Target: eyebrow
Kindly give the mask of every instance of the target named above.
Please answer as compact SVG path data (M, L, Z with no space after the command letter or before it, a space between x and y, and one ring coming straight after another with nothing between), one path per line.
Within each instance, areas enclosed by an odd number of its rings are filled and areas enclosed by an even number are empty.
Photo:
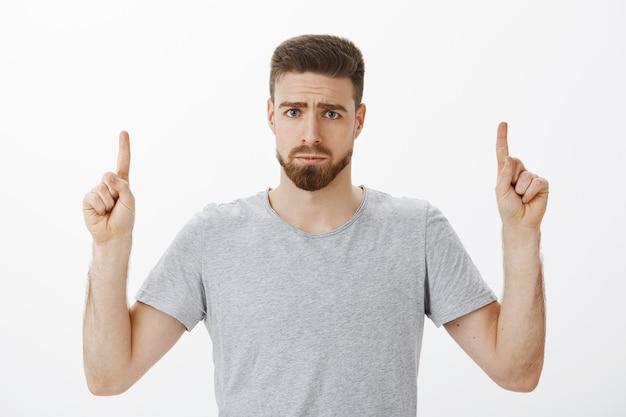
M317 108L318 107L324 110L333 111L340 111L347 112L347 109L343 106L339 104L325 103L323 102L318 104ZM282 102L279 106L279 108L308 108L308 104L305 102Z

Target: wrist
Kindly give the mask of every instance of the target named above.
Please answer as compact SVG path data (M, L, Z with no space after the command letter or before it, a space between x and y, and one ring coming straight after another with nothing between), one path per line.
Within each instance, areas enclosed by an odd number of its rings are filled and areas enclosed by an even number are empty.
M541 231L540 227L536 226L531 226L516 224L512 224L502 223L502 234L503 240L519 241L524 242L539 242L541 238Z
M107 240L93 240L92 247L94 258L98 258L101 255L108 257L114 256L116 254L125 254L130 253L132 246L132 235L128 235L130 236L126 236Z
M127 275L131 249L133 239L129 236L124 238L114 239L106 241L93 241L93 254L89 277L92 286L97 282L104 283L121 282L125 282Z
M541 232L539 228L531 227L503 225L502 232L502 241L505 271L508 276L510 272L516 271L520 272L523 271L528 272L541 270Z
M541 230L539 226L534 226L518 223L512 223L502 222L502 241L504 248L520 250L524 248L537 247L540 245L541 237Z

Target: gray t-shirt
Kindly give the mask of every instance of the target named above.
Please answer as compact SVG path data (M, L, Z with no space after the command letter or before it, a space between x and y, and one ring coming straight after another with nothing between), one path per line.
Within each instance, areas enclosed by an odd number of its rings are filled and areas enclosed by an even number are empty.
M305 233L282 220L269 205L267 191L227 204L209 205L191 219L175 239L137 294L137 299L175 317L190 330L203 319L212 339L215 370L215 394L221 417L308 416L415 416L417 399L417 376L425 314L438 326L494 301L496 297L483 280L448 222L438 209L421 200L394 197L365 187L362 204L351 220L336 230L320 234Z

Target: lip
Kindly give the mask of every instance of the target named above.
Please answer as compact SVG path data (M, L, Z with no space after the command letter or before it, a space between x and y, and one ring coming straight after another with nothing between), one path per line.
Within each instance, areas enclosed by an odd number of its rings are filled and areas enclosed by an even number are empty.
M302 163L306 165L313 165L321 163L327 159L328 159L328 157L321 155L298 155L293 158L295 159Z

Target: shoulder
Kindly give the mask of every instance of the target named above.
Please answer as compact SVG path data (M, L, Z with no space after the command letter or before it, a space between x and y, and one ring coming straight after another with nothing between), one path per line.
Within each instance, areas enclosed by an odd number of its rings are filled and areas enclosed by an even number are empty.
M369 213L370 217L377 219L387 219L391 222L397 224L402 224L406 227L416 227L423 230L430 230L432 234L448 233L451 228L448 220L441 210L429 201L424 199L409 197L400 197L376 190L370 189L366 189L367 199L365 205L365 211Z
M377 190L365 188L366 191L367 205L369 209L385 212L389 214L417 216L427 217L429 212L434 209L436 210L430 203L428 200L410 197L402 197L396 196Z
M217 217L221 219L234 218L238 218L252 215L266 210L267 192L263 191L250 196L241 198L225 203L210 203L204 206L202 210L195 215L200 219L207 220Z
M241 198L225 203L208 203L199 211L194 214L184 228L194 230L197 232L208 229L230 229L252 220L257 219L267 213L266 204L266 192L264 191L247 197Z

